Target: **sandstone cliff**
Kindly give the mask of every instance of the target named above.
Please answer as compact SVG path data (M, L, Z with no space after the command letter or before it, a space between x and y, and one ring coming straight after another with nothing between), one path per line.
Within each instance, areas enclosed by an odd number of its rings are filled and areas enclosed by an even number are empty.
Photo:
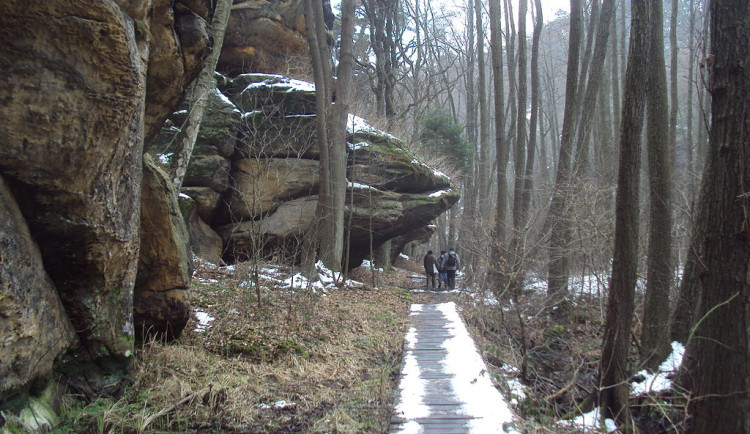
M314 85L276 75L244 74L230 80L218 76L219 87L210 97L210 110L200 131L198 141L184 182L183 193L193 199L193 204L184 198L184 208L189 215L191 237L194 251L209 261L242 261L251 258L298 257L300 244L314 219L319 181L319 154L315 137L315 120ZM350 245L348 263L353 268L370 255L370 250L389 240L398 238L397 245L426 236L431 221L454 204L460 197L448 178L415 159L407 150L407 145L395 137L375 129L359 118L350 115L347 140L349 144L347 168L348 189L345 221ZM180 110L170 117L153 149L166 164L175 150L170 148L171 139L178 131L185 114Z

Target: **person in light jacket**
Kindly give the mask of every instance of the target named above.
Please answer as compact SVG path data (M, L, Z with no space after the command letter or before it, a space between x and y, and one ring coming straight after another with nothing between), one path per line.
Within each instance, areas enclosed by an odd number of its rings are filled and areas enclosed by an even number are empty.
M424 258L424 264L425 272L427 280L427 290L436 290L436 276L438 272L438 264L436 259L431 249Z
M460 267L460 259L458 255L453 248L450 248L447 255L443 259L439 267L440 268L445 270L447 279L446 282L447 287L452 290L455 288L455 276L456 272Z

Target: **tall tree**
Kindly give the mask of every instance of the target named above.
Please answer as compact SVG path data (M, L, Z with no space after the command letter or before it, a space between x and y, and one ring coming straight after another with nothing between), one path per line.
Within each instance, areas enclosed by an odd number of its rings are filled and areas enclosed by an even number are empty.
M214 91L215 87L214 73L223 44L224 37L231 10L232 0L218 0L211 23L213 42L212 50L206 59L202 69L198 76L192 84L185 98L188 108L188 116L179 133L175 138L177 142L177 151L170 168L171 178L177 192L179 192L193 151L208 100L209 93Z
M518 42L517 73L518 86L517 97L518 105L516 125L516 132L514 165L515 176L513 210L513 223L514 231L517 232L525 225L523 209L523 194L524 184L527 132L526 126L527 104L527 61L526 28L527 0L519 0L518 19Z
M555 185L547 219L550 232L549 263L548 268L548 292L558 307L556 311L558 316L566 315L564 304L566 299L569 274L569 266L567 249L571 239L571 226L569 212L569 201L571 186L571 172L572 150L576 126L578 73L582 34L582 9L581 0L571 0L570 26L564 114Z
M493 230L494 248L493 257L499 262L504 256L501 252L506 240L507 200L508 193L507 189L506 172L509 153L505 137L504 87L502 33L501 22L501 0L489 0L491 40L491 45L494 97L493 103L494 113L494 134L497 182L495 222ZM498 269L501 263L491 269ZM498 281L500 276L495 276Z
M639 186L641 146L647 73L648 31L648 0L632 0L631 30L621 116L619 168L616 201L615 240L611 280L608 297L603 347L600 365L600 385L599 402L605 417L615 419L627 433L632 429L632 419L628 404L629 390L627 363L634 305L636 277L638 261L637 257L639 205Z
M668 316L663 314L668 308L672 277L672 174L670 152L670 130L664 127L669 124L668 99L663 31L663 13L661 1L650 1L650 7L648 59L647 129L648 178L649 184L649 226L647 287L644 310L641 340L641 363L655 369L668 354L670 349L667 340Z
M701 293L697 274L699 265L694 262L701 255L690 250L699 249L700 245L695 242L691 241L679 293L673 313L670 328L670 340L687 343L697 312ZM689 54L687 108L686 130L687 128L686 142L688 165L688 185L687 190L688 200L692 203L695 187L694 165L693 122L694 105L693 96L693 77L695 58L694 40L695 22L694 0L690 0L689 33ZM699 230L705 221L701 219L694 219L691 240L701 239L703 234Z
M311 0L305 0L305 13L307 36L311 54L316 87L316 135L320 151L320 178L319 197L313 229L306 238L303 253L303 266L307 275L312 275L313 266L319 250L319 257L328 268L335 271L341 270L343 251L344 227L344 211L346 180L346 136L345 132L353 66L352 50L353 38L353 7L352 0L343 0L342 5L342 25L339 66L336 83L337 104L333 105L333 78L322 2Z
M711 24L711 61L709 65L712 117L708 158L699 200L699 217L706 217L701 236L695 240L703 247L690 252L700 256L694 263L701 265L702 301L693 339L689 341L686 356L688 375L684 377L692 390L689 411L692 417L690 432L750 433L750 346L750 115L750 38L750 4L744 0L712 0L710 4Z
M534 0L534 8L536 15L532 38L531 61L530 67L531 81L531 100L530 107L529 136L527 150L526 165L524 177L524 183L522 207L522 213L525 219L531 204L531 194L533 187L533 176L535 160L535 151L537 147L537 127L540 122L540 100L539 65L539 43L543 26L544 19L541 5L541 0Z

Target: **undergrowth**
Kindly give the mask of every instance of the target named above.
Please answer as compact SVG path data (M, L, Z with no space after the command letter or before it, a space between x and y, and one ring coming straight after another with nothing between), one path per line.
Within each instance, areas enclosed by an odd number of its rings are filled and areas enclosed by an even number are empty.
M366 287L331 291L326 295L304 290L292 290L269 283L261 288L262 302L259 309L252 288L234 278L235 274L200 265L190 296L193 309L208 313L215 319L203 332L196 331L195 316L189 321L181 339L171 343L152 341L142 346L137 353L133 367L133 382L119 399L70 397L63 413L63 423L55 432L114 432L133 433L156 432L342 432L383 432L387 427L400 360L408 305L407 294L393 289L372 290Z

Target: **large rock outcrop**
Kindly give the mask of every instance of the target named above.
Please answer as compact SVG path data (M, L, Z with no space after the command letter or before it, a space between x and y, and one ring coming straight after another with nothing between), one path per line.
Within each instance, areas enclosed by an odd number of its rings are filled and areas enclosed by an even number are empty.
M295 257L315 215L319 180L319 154L315 138L314 86L275 75L243 74L232 80L219 80L222 92L235 108L207 114L209 125L220 123L216 118L239 112L238 131L231 133L236 142L232 156L221 158L215 143L225 140L199 140L196 144L197 155L212 155L216 161L210 170L201 158L190 162L182 191L195 200L194 204L183 208L195 209L190 218L191 234L199 238L192 243L215 257L216 247L206 248L206 240L215 239L212 233L217 233L223 241L223 260L241 261L251 257L281 255ZM347 169L348 185L346 214L347 238L350 242L349 265L356 266L370 254L371 241L375 247L391 239L398 239L400 245L431 231L429 225L432 220L455 204L459 196L447 177L422 163L409 153L405 143L368 125L364 120L351 115L347 139L349 143ZM181 114L177 113L165 125L160 142L168 143L167 136L174 134ZM159 157L168 161L173 151L167 148ZM193 213L201 217L197 228ZM228 187L216 179L227 179ZM215 232L206 233L209 226Z
M85 390L113 391L133 352L134 334L133 307L141 244L153 243L152 233L168 232L157 227L145 232L140 229L144 146L159 132L166 115L174 111L186 85L196 76L210 43L206 21L211 13L211 0L102 0L91 3L69 0L7 0L2 5L0 41L0 155L2 243L17 250L3 249L0 291L0 328L12 338L0 345L0 401L0 409L10 392L22 390L29 381L49 375L53 360L67 348L72 348L60 365L71 375L80 375L82 381L71 381ZM165 292L174 283L149 281L148 290ZM22 367L25 359L35 357L34 362ZM26 328L19 332L18 321L24 322ZM150 302L136 299L136 305Z
M233 5L222 51L217 70L234 75L247 72L277 73L309 69L309 59L306 39L302 0L284 0L278 1L256 0L236 1Z

